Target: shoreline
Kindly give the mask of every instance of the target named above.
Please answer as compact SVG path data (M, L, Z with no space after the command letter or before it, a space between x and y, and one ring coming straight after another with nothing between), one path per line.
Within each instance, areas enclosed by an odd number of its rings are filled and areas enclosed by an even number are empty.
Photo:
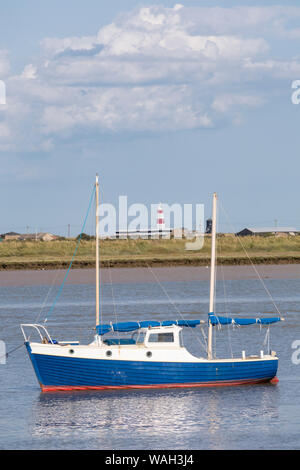
M186 246L186 239L159 239L155 240L131 239L103 240L101 244L100 261L101 267L124 268L194 266L209 266L211 261L211 238L207 236L201 249L193 250ZM72 268L79 269L87 269L95 267L95 240L81 240L79 247L77 240L59 240L46 242L22 241L3 241L0 245L0 271L17 270L44 270L67 269L76 252L76 257L73 261ZM266 237L244 237L243 241L234 236L219 236L218 241L217 259L219 265L230 266L284 264L300 264L300 234L299 236L279 237L274 236Z
M110 269L106 268L101 269L101 281L103 284L116 283L134 283L161 282L172 282L209 281L210 275L210 268L206 266L195 267L197 266L174 266L172 267L154 267L150 269L143 267L126 267ZM222 276L226 280L258 280L257 271L262 279L300 279L300 264L270 265L262 265L224 266ZM0 271L0 286L43 285L61 285L67 271L62 269L53 270L18 270ZM66 284L72 284L74 285L83 284L95 285L95 269L74 269L70 271Z

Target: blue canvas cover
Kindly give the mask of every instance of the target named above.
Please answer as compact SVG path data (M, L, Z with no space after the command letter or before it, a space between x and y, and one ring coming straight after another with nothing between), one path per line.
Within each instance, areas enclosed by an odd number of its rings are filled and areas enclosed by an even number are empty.
M103 335L109 332L115 331L116 332L128 332L137 330L141 328L157 327L164 326L179 325L177 326L194 327L205 321L196 319L194 320L187 320L181 319L183 320L169 320L158 322L160 321L152 321L130 322L122 322L106 324L100 324L96 326L96 328L98 335Z
M281 319L280 317L276 317L254 318L234 318L214 315L214 313L209 313L209 319L210 323L214 326L219 325L224 325L233 324L240 325L265 324L265 325L274 323L282 320Z

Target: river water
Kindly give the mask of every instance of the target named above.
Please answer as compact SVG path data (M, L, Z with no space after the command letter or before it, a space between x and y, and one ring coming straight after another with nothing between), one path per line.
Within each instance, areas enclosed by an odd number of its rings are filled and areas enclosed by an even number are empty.
M257 354L261 350L275 349L279 357L278 384L216 388L139 390L46 393L42 394L24 346L10 353L5 364L0 364L0 449L7 449L186 449L300 449L300 367L292 359L292 355L297 358L297 350L292 347L300 337L300 267L293 266L289 272L288 267L277 267L272 278L272 270L263 276L263 283L256 279L247 277L240 268L225 272L224 281L218 284L216 312L244 316L277 315L276 305L286 320L270 327L270 345L268 341L267 329L256 325L242 328L224 327L220 330L214 329L214 347L217 357L240 356L243 349L248 354ZM5 342L8 353L19 346L23 341L19 323L42 322L48 316L47 324L52 337L62 340L76 339L85 342L92 341L94 332L94 287L91 280L84 281L85 271L83 270L64 287L58 302L49 316L49 310L59 290L57 273L39 274L1 273L0 298L0 339ZM204 275L197 278L195 269L185 269L187 280L182 280L183 271L178 268L170 268L172 275L168 277L165 270L157 268L153 280L142 275L143 270L138 270L126 280L126 272L121 270L123 277L106 275L102 288L102 318L103 322L152 319L207 318L209 284ZM205 339L199 327L184 332L185 346L193 353L202 357L205 353Z

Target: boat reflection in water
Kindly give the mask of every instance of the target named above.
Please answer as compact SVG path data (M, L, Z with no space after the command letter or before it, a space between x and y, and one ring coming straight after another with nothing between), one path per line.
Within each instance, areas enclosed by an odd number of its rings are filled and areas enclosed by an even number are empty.
M61 448L69 448L80 447L81 440L84 448L119 449L161 449L165 448L180 449L196 449L200 448L221 449L251 446L251 441L244 438L251 429L253 439L258 439L254 435L251 426L254 422L258 434L269 436L278 420L278 404L279 390L268 383L257 387L243 386L234 388L173 390L169 389L129 391L124 390L88 392L65 392L46 394L41 393L33 411L31 433L33 438L37 438L40 445L47 441L47 448L51 447L51 440L59 434Z

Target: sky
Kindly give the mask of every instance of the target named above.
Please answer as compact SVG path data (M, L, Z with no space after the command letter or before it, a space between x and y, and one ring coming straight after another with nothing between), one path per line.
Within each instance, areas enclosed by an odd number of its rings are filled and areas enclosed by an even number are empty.
M0 78L6 87L6 105L0 104L0 233L13 230L19 232L49 231L66 236L70 223L72 236L78 234L87 208L96 173L100 176L101 201L117 205L119 195L127 195L128 203L205 204L205 217L211 217L211 194L217 191L221 204L220 223L224 231L237 231L247 226L291 226L300 229L300 164L298 145L300 106L292 103L292 82L300 79L300 2L258 1L244 2L228 1L156 1L114 0L107 2L96 0L57 0L41 2L37 0L11 0L0 7Z

